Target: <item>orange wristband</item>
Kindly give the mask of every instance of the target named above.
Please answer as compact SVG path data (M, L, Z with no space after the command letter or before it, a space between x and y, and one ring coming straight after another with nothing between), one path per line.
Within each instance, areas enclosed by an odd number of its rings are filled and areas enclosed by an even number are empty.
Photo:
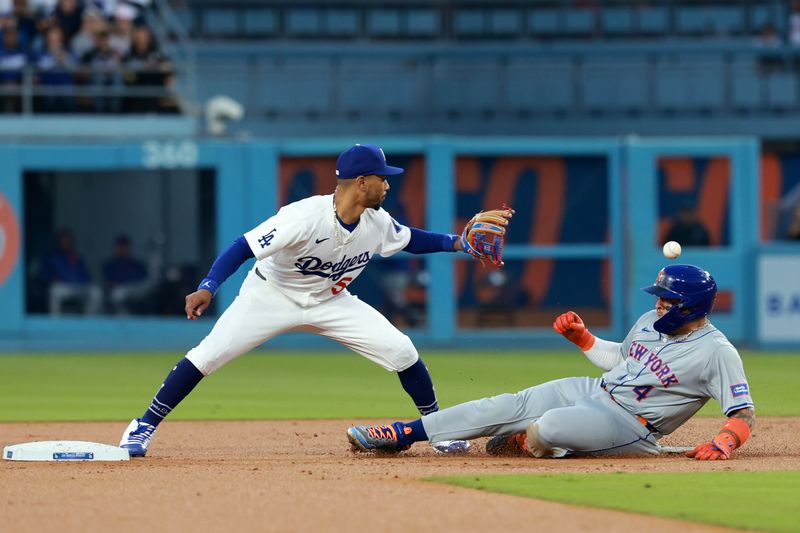
M578 338L571 341L575 344L583 351L585 352L591 349L595 342L595 336L586 328Z
M751 434L749 426L743 419L730 417L717 436L717 439L723 440L729 445L731 450L742 446Z

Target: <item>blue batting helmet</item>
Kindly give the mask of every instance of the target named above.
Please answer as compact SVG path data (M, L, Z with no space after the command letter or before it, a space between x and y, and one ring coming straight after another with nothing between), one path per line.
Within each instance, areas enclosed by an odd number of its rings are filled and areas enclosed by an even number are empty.
M691 321L708 315L713 307L717 291L717 286L713 277L706 271L694 265L677 264L668 266L662 269L653 285L641 288L646 292L661 298L677 301L668 312L654 323L654 327L658 332L669 334Z

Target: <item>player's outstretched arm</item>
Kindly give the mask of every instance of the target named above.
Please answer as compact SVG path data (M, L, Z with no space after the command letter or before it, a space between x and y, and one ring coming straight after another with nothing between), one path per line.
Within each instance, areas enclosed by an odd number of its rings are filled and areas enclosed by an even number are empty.
M239 237L216 259L209 272L199 285L197 291L186 296L185 311L188 319L194 320L200 316L210 304L213 297L221 284L231 275L247 260L255 256L244 237Z
M733 412L722 429L711 441L698 445L692 450L686 453L687 457L699 460L725 460L729 459L733 451L743 445L750 435L755 423L755 414L753 408L745 408Z

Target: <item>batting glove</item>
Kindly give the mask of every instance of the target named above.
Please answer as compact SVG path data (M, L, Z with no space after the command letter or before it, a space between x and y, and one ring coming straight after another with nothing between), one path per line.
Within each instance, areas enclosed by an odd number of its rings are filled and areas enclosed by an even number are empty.
M750 435L750 429L748 424L744 420L737 418L729 418L725 425L718 435L709 442L698 445L692 450L686 453L687 457L699 460L726 460L730 458L733 450L741 446Z
M583 321L578 314L572 311L569 311L558 316L554 321L553 328L571 342L577 345L581 350L585 352L592 348L595 342L595 336L586 327Z

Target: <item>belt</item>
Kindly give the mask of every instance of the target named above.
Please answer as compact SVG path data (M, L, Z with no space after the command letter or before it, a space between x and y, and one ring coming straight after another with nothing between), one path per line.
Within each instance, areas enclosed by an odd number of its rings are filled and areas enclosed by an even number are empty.
M638 415L632 415L635 416L638 422L643 425L646 429L652 433L660 433L658 429L649 422L643 417ZM612 393L607 389L604 381L602 381L601 386L605 392L607 392L610 398L618 405L627 411L625 407L619 403Z
M254 270L256 275L262 279L262 280L267 281L267 280L263 274L261 273L260 272L257 267Z

